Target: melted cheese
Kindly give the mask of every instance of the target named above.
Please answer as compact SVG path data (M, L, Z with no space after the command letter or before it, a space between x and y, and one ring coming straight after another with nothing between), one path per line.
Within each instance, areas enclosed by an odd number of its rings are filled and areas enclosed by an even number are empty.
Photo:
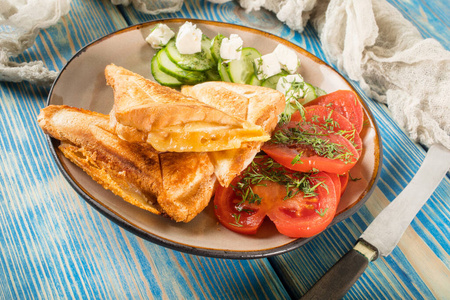
M167 127L153 130L148 133L147 140L157 151L166 152L164 151L179 152L205 152L234 149L241 147L241 142L258 141L263 142L269 140L270 136L266 133L258 126L253 126L249 128L218 125L214 125L204 122L191 122L186 124Z

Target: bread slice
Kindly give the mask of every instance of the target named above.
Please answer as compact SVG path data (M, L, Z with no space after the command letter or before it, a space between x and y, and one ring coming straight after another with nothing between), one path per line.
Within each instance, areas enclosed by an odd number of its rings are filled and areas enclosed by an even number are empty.
M213 167L206 153L175 153L169 156L160 154L151 146L145 143L131 143L120 138L111 130L109 116L86 110L63 105L59 106L50 105L42 110L38 117L38 122L44 132L61 141L59 148L68 159L81 168L97 182L130 203L153 213L165 215L178 222L189 222L206 207L213 194L216 180L213 171Z
M285 97L281 92L268 88L256 86L225 82L206 82L192 86L183 86L181 92L186 95L196 98L201 101L225 112L260 126L270 136L278 121L278 116L283 112L285 105ZM262 142L244 142L239 149L210 152L210 158L214 166L216 175L220 184L225 187L229 185L234 178L251 163L254 157L260 150Z
M258 141L266 141L271 137L259 126L240 118L231 115L170 88L162 86L128 70L114 65L108 65L105 70L106 81L114 89L114 107L111 113L112 126L118 135L127 140L133 142L137 141L150 143L157 151L186 152L197 152L214 151L239 148L243 142Z
M164 191L164 197L159 197L158 202L167 214L176 220L187 222L191 220L207 206L215 191L217 181L214 172L214 168L207 154L205 153L185 153L167 152L159 154L161 165L161 169Z

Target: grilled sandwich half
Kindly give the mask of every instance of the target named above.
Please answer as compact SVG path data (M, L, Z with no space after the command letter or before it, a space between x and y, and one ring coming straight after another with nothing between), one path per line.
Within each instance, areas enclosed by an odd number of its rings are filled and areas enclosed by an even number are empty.
M234 116L196 99L185 95L176 90L161 85L123 68L111 64L106 67L105 72L107 82L114 90L114 106L110 114L113 128L118 135L131 142L145 142L150 144L157 150L163 152L202 152L237 149L245 142L260 142L267 141L271 137L260 126L241 118Z
M165 215L178 222L189 222L207 206L213 194L216 183L216 178L213 172L214 168L206 153L159 153L150 145L146 143L132 143L118 137L111 128L109 116L86 110L62 105L58 106L52 105L41 110L38 118L38 122L43 131L61 142L59 148L68 159L81 168L97 182L128 202L153 213Z

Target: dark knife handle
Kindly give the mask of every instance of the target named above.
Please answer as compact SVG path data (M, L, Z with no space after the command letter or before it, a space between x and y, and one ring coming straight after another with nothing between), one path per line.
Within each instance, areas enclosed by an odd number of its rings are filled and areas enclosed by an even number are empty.
M368 258L356 250L352 249L337 262L302 298L301 296L301 300L314 299L342 299L348 291L358 279L368 266L369 262Z

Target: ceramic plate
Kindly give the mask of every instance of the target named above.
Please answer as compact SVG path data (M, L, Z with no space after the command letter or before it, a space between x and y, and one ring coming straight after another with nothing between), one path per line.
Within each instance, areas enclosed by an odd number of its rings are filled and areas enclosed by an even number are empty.
M176 223L166 218L152 214L129 204L109 191L102 188L80 169L66 159L58 149L59 142L49 138L49 143L55 158L64 175L77 192L88 202L113 221L143 238L153 242L179 251L207 256L227 258L260 258L284 253L305 244L310 239L293 239L279 234L270 221L266 221L256 236L241 235L225 229L216 220L211 203L206 209L189 223ZM48 100L48 104L73 106L108 114L113 104L113 93L111 88L105 84L104 70L107 64L113 63L126 68L151 79L150 61L155 52L144 40L157 22L149 22L121 30L110 34L81 49L65 66L51 89ZM280 42L296 51L301 61L300 73L306 81L329 92L341 89L354 90L352 86L340 75L321 60L299 47L283 39L261 31L241 26L209 21L199 21L189 20L196 24L204 33L211 38L220 33L226 36L235 33L242 37L245 46L256 47L262 54L271 53ZM355 213L370 195L378 177L381 159L381 144L376 124L366 105L359 99L364 106L366 122L362 135L364 150L360 160L351 173L353 177L362 178L357 181L350 181L341 201L333 225ZM171 19L162 21L175 30L187 20Z

